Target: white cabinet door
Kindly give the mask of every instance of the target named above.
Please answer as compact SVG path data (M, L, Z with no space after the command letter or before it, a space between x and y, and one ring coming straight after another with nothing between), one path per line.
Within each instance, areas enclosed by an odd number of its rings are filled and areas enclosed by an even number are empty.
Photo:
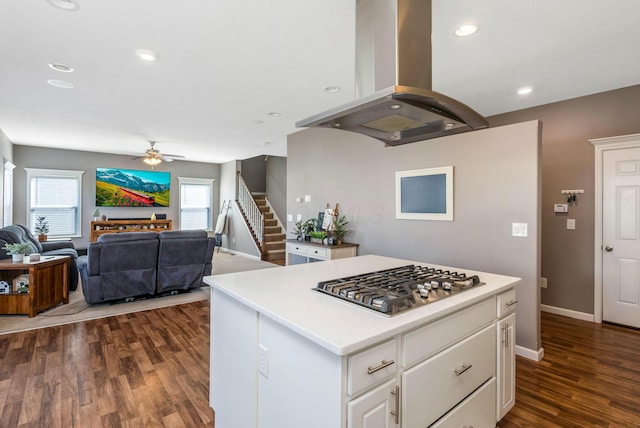
M512 314L497 323L497 379L498 383L497 394L497 420L499 420L515 405L515 325L516 321L515 314Z
M391 428L396 426L396 418L394 414L397 410L396 406L398 402L396 399L397 390L396 388L397 382L393 379L365 394L349 402L347 406L348 410L348 428Z

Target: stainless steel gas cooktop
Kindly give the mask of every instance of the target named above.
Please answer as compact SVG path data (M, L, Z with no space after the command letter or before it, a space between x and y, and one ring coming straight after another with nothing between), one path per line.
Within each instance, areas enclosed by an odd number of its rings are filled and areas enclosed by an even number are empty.
M433 302L484 284L477 275L468 276L463 273L416 265L407 265L400 267L319 282L313 290L318 291L387 315L391 315L406 310Z

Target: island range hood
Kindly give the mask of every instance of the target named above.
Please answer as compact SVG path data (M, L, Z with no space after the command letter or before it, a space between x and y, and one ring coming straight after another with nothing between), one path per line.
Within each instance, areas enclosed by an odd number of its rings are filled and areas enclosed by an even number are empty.
M356 0L356 100L297 122L296 127L323 127L350 131L370 136L392 146L480 129L488 127L486 119L465 104L431 90L432 83L431 46L431 0Z

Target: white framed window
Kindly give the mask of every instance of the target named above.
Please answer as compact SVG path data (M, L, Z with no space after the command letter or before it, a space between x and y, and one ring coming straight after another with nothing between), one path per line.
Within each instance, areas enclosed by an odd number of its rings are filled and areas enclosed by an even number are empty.
M178 177L180 197L180 213L179 226L181 230L212 230L213 192L213 179Z
M57 170L26 168L27 176L27 212L29 229L33 230L35 226L35 221L38 216L45 216L49 225L49 237L81 237L82 177L83 171Z
M15 165L9 161L4 161L3 188L3 227L13 224L13 170L15 169Z

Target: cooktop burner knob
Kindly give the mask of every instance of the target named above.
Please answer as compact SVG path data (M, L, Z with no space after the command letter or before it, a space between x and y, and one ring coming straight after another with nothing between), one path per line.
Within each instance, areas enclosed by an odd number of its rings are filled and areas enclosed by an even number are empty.
M420 297L427 298L429 297L429 290L428 290L424 288L419 290Z
M451 290L452 286L452 283L448 281L444 281L446 282L443 282L442 287L444 290Z

